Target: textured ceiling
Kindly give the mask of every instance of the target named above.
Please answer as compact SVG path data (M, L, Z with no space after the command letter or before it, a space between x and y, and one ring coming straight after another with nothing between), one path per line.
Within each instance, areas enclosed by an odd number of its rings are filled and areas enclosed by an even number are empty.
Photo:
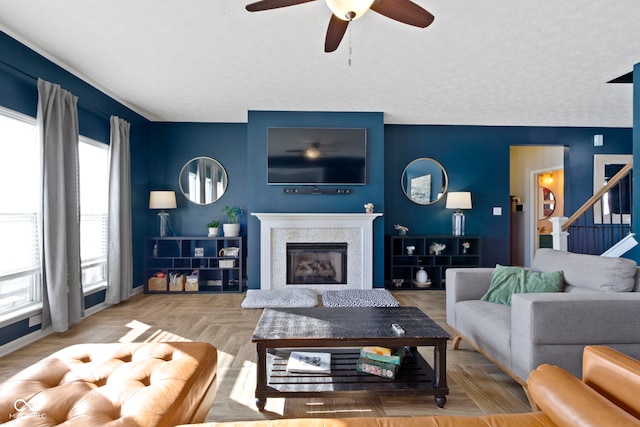
M632 85L605 83L630 71L640 59L640 3L636 0L559 0L508 1L414 0L435 15L435 22L425 30L408 26L371 12L353 22L337 52L323 53L324 37L331 12L323 0L270 11L250 13L243 8L252 0L120 0L98 1L76 0L0 0L0 29L142 114L155 121L246 122L248 110L341 111L383 111L386 123L411 124L591 126L632 127ZM349 37L352 50L349 66Z

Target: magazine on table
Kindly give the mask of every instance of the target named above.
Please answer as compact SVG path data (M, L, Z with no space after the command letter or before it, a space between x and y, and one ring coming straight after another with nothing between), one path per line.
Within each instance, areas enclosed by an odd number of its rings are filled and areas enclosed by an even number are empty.
M331 354L322 352L312 352L292 351L289 357L286 370L287 372L300 373L330 373Z

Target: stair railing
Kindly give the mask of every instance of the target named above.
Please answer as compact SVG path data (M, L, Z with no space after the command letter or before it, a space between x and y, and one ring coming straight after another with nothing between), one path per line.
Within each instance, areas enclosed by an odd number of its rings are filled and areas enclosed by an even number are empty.
M603 186L598 190L572 215L568 218L564 217L556 217L551 219L553 227L553 249L566 250L579 253L601 254L619 241L625 238L631 231L631 220L625 221L625 217L630 219L630 214L625 214L619 208L620 214L615 217L612 213L605 222L603 209L600 209L599 223L595 221L593 207L598 203L602 203L603 196L607 193L611 194L617 192L620 208L623 202L622 197L625 196L629 198L629 206L631 206L631 195L630 180L628 181L629 187L625 193L621 187L620 182L633 170L633 163L631 160Z

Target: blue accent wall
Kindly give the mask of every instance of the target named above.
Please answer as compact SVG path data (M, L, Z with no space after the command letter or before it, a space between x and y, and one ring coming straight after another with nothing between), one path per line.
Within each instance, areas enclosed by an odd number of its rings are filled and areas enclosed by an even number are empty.
M467 234L483 237L483 265L508 264L510 219L509 163L510 147L514 145L558 145L566 147L565 170L565 200L567 212L573 211L592 195L593 154L631 153L632 129L611 128L500 127L480 126L383 125L383 113L250 111L248 124L182 123L154 123L150 124L148 157L149 168L146 192L152 189L171 189L178 193L178 209L172 212L172 223L178 235L205 235L204 225L211 219L223 219L221 208L226 204L242 207L245 212L241 219L242 233L247 239L249 288L259 288L260 256L259 222L250 212L362 212L363 204L370 201L384 216L375 220L374 278L376 286L383 286L384 244L383 234L394 234L393 224L399 223L409 227L412 234L449 234L452 211L445 209L445 199L427 207L414 204L405 197L400 185L400 177L405 166L417 157L431 157L442 163L448 174L450 191L472 191L473 209L466 211ZM284 186L266 185L266 129L271 126L310 127L366 127L368 131L367 186L343 186L352 190L351 195L288 195L283 193ZM180 195L177 178L182 166L190 159L201 155L213 157L221 162L229 174L229 188L220 201L208 206L195 206ZM146 235L155 235L157 224L154 212L148 210L142 214L146 217ZM603 134L605 143L602 147L593 147L593 134ZM502 207L503 216L492 216L493 206Z
M385 233L395 233L393 225L399 223L408 227L412 234L450 234L452 211L445 209L445 199L431 205L423 206L415 204L406 198L400 186L400 179L405 166L417 157L428 157L439 161L447 171L449 182L448 191L471 191L473 209L465 210L466 224L466 234L482 236L482 265L509 264L510 208L509 175L510 145L558 145L566 147L565 168L565 212L573 212L592 195L593 169L593 154L631 153L631 129L607 128L506 127L480 126L385 125L385 179L384 183L385 205ZM603 134L605 143L602 147L593 147L593 134ZM502 216L493 216L492 207L502 207Z
M203 123L152 123L150 127L148 156L150 165L146 187L147 198L149 190L171 190L176 191L177 209L170 211L170 222L177 236L206 236L208 232L206 224L216 219L223 223L225 218L222 212L223 205L247 207L247 192L248 182L247 163L247 124ZM189 201L183 196L179 187L178 178L182 168L189 160L201 156L211 157L219 161L228 173L228 186L226 191L218 201L209 205L197 205ZM144 214L147 219L146 236L158 236L158 223L155 212L147 209ZM246 214L240 219L244 226L241 230L241 234L246 236Z
M300 112L278 111L250 111L247 133L248 154L247 159L247 174L249 185L247 189L248 202L247 212L297 212L302 213L313 212L360 213L364 212L364 204L370 202L374 204L376 212L385 212L384 183L385 179L384 140L384 130L383 113L377 112ZM350 188L351 195L297 195L284 194L283 188L292 186L267 185L267 127L350 127L367 129L367 168L366 185L340 186L327 186L331 188ZM260 259L260 224L256 217L247 214L248 244L248 287L259 288L260 268L258 260ZM385 216L374 220L374 286L382 288L384 277L384 228Z

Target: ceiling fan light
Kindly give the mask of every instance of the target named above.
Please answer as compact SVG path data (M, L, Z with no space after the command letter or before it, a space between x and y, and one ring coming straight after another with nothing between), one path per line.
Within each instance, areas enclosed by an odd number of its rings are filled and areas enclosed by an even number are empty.
M317 147L311 147L304 151L305 156L310 159L315 159L320 157L321 153Z
M345 21L351 21L359 18L369 10L374 1L375 0L325 0L328 6L336 17Z

